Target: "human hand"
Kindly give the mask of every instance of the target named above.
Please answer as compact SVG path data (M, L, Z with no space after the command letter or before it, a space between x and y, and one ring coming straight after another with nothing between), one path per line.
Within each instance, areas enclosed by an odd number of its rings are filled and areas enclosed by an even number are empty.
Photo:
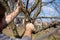
M35 29L33 24L32 23L28 23L26 26L26 30L30 30L34 31Z

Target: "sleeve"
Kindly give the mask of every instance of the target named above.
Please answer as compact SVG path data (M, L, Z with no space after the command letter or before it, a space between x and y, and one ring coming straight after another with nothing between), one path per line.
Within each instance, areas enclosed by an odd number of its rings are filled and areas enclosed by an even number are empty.
M18 38L11 38L3 34L0 34L0 40L22 40Z
M20 40L31 40L33 39L27 36L22 36L24 37Z
M3 34L0 34L0 40L11 40L10 37L7 36Z

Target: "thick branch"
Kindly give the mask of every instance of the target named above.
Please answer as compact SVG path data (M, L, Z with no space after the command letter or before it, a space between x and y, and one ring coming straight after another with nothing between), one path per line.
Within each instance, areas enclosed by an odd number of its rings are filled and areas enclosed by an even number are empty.
M39 2L40 1L36 0L35 1L33 5L29 10L28 8L28 12L31 13L37 6Z
M27 0L26 5L26 9L28 9L28 6L29 0Z
M36 40L42 40L43 38L49 37L52 34L55 33L57 30L60 29L60 26L58 26L58 24L60 24L60 22L59 21L54 21L54 22L52 22L51 24L47 26L47 28L44 28L45 29L39 30L42 31L42 30L45 30L51 27L54 27L55 24L56 28L53 29L54 30L42 36L42 37L37 37ZM56 25L57 25L57 26Z
M33 19L35 18L40 14L42 5L42 0L39 0L38 7L38 9L36 13L34 14Z
M20 3L21 9L24 13L25 14L28 12L25 10L28 10L24 7L22 7L22 1L20 0Z
M56 25L60 25L60 21L54 21L48 25L47 26L43 28L38 31L39 32L43 30L45 30L49 28L54 27L56 28Z
M26 12L26 8L22 7L22 0L20 0L20 5L21 9L24 13L25 15L27 11Z

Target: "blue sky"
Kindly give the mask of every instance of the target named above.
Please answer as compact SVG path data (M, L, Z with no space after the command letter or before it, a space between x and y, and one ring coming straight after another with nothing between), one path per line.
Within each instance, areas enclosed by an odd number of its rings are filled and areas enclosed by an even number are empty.
M47 16L51 17L51 16L55 17L56 16L60 16L59 14L60 10L59 11L60 7L60 0L55 0L54 2L57 4L51 3L53 4L49 4L45 6L43 6L39 15L40 16L46 16L49 17ZM34 1L35 0L29 0L29 9L32 5L33 7ZM53 0L51 0L42 0L42 2L49 2ZM33 17L34 13L36 10L35 10L31 13L31 17ZM47 21L47 20L51 21L51 19L42 19L42 21ZM58 11L56 11L54 7L56 7ZM26 2L26 0L22 0L25 2Z

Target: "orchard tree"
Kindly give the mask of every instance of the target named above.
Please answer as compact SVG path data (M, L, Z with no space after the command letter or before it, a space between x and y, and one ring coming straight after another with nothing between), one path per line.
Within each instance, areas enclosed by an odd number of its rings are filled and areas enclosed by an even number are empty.
M33 0L34 2L34 3L29 9L29 1L31 0L25 0L25 3L23 2L24 0L20 0L20 4L19 4L21 8L22 12L20 16L20 18L17 14L18 17L15 18L15 21L17 18L17 21L12 22L15 24L15 26L12 27L14 28L10 27L13 31L15 37L18 37L16 36L20 37L18 32L16 28L18 27L16 27L16 24L19 24L21 23L25 30L26 23L27 24L29 22L33 23L34 25L35 25L36 29L35 32L36 33L41 32L39 31L45 30L49 28L54 27L55 28L54 31L53 31L50 33L49 33L42 37L43 38L47 36L48 34L48 36L55 32L58 28L59 29L60 28L55 26L60 24L60 21L54 21L53 21L41 29L39 29L41 27L39 26L39 28L38 28L36 24L34 24L34 22L38 19L41 19L42 21L42 18L46 18L44 19L48 18L52 20L54 19L58 19L59 20L60 18L59 17L55 17L51 16L53 17L48 17L42 16L38 17L38 16L41 12L42 11L42 7L48 5L49 4L53 4L57 6L54 6L54 8L59 14L60 12L57 8L58 7L60 7L60 5L58 5L55 1L57 0L51 0L47 2L42 2L42 0ZM6 12L8 16L8 12L9 13L15 10L16 8L16 6L17 0L0 0L6 8ZM24 7L22 7L22 2L24 5ZM33 11L34 12L34 16L32 13ZM33 16L33 17L31 17L31 13ZM21 17L22 14L24 17ZM43 21L43 25L40 25L43 26L44 24L44 23ZM23 36L24 31L22 34ZM39 40L41 38L37 39ZM18 21L18 23L16 22ZM35 10L37 11L34 11ZM23 20L23 21L22 22L22 20ZM37 30L37 31L36 32L36 30Z

